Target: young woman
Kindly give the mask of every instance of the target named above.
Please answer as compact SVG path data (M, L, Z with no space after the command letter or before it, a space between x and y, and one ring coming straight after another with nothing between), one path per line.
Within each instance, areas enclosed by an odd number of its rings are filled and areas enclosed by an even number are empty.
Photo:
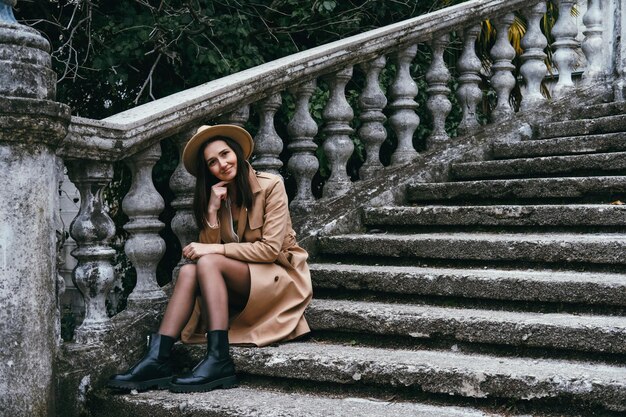
M194 214L200 231L199 242L193 242L183 248L183 256L190 262L181 268L158 332L151 337L148 353L125 373L112 376L107 384L111 387L129 389L147 389L151 387L167 387L176 392L206 391L220 387L227 388L236 384L235 369L229 354L229 343L262 346L295 338L310 331L303 314L312 294L306 251L297 245L288 209L288 200L281 177L254 171L247 161L252 152L253 142L249 133L236 125L201 126L183 150L183 162L186 169L197 178L194 199ZM208 343L206 356L190 373L172 379L170 353L172 346L179 337L185 343Z

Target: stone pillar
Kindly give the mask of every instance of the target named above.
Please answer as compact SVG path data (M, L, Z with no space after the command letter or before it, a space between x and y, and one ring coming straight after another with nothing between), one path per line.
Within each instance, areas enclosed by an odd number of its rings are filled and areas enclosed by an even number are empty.
M564 97L574 86L572 78L572 73L577 65L578 58L577 51L580 45L576 38L578 32L578 28L574 19L571 14L572 7L574 6L575 0L558 0L559 16L557 21L552 29L552 35L555 40L552 45L553 51L553 60L558 70L559 75L558 81L553 90L553 97Z
M53 101L55 97L55 76L50 67L49 44L38 32L15 22L11 8L16 4L16 0L0 0L0 182L0 286L0 414L15 417L30 417L54 415L54 364L56 349L55 330L56 322L57 237L55 231L55 220L58 208L58 176L55 149L59 142L66 134L70 116L69 108Z
M315 155L317 146L313 140L318 131L318 127L309 110L310 99L316 87L316 80L311 80L291 89L296 98L296 108L292 119L287 126L289 138L288 150L292 152L287 165L289 170L295 176L297 187L297 193L290 205L291 210L307 212L315 200L311 188L312 180L320 165Z
M509 13L496 19L494 23L497 32L496 41L491 50L491 56L493 59L491 83L493 88L497 94L497 104L492 113L492 118L494 122L500 122L505 120L514 112L509 103L511 90L515 87L516 81L512 73L515 68L512 61L515 57L516 53L508 38L509 33L509 29L514 20L514 13Z
M524 10L524 15L527 20L527 30L521 41L521 45L524 51L521 57L522 63L520 71L525 81L526 86L521 104L521 110L528 110L542 105L546 99L541 92L541 84L547 72L547 68L545 62L546 55L544 51L548 43L547 39L541 31L541 20L546 10L546 6L545 2L540 2L533 6Z
M280 153L282 152L283 146L282 140L275 130L274 119L275 114L282 104L282 98L280 94L275 94L260 102L259 110L260 120L260 125L259 130L254 139L254 157L252 160L252 166L257 170L274 174L280 175L279 170L283 165L279 157Z
M142 308L144 302L165 301L165 292L158 286L156 276L157 265L165 252L165 241L158 235L165 225L157 218L165 207L164 200L155 188L152 179L152 169L161 156L160 144L158 143L131 157L126 161L132 173L132 186L122 202L124 213L128 215L129 221L123 228L131 235L125 244L125 252L135 268L137 277L135 288L128 298L129 304L134 307Z
M171 221L171 227L180 242L181 249L190 243L198 240L199 232L193 213L193 200L194 196L195 178L184 167L182 160L182 154L186 144L196 131L195 128L188 131L181 132L174 137L180 155L179 162L174 172L170 178L170 189L175 193L175 198L171 203L176 212ZM172 274L172 288L175 283L180 269L186 262L185 258L181 257Z
M323 149L330 164L331 174L323 188L323 197L335 197L346 193L351 188L351 181L347 174L347 163L354 150L354 146L350 137L353 132L350 123L354 117L353 110L347 101L345 94L345 88L353 73L353 67L349 66L333 74L327 75L326 80L330 88L330 98L322 113L323 119L325 124L323 130L326 136L323 145Z
M427 141L427 148L430 149L436 146L446 144L449 140L449 136L445 130L445 122L447 117L451 111L452 107L449 97L450 91L448 87L448 83L450 79L450 73L444 61L443 56L446 45L449 43L449 33L435 37L431 43L432 55L432 60L429 68L425 76L428 86L427 91L429 95L427 103L427 107L431 113L433 120L433 130Z
M464 29L464 42L463 51L457 63L458 70L460 74L458 78L459 85L457 91L459 104L462 108L463 116L458 129L461 134L469 134L479 126L476 111L478 105L482 99L482 92L479 86L481 79L479 74L481 67L481 63L475 52L475 44L477 37L481 30L480 25L476 25Z
M380 73L385 66L386 60L385 56L380 56L372 61L361 64L362 68L366 75L366 84L364 89L359 98L359 106L361 110L361 118L362 124L358 131L359 136L366 148L366 160L359 170L359 175L362 180L370 179L375 177L376 173L384 167L380 161L380 148L387 136L387 134L383 124L386 119L383 110L387 103L386 97L380 86L379 77Z
M77 244L77 248L71 252L77 260L77 265L73 272L73 281L83 296L85 304L85 317L82 323L75 331L75 342L82 344L89 344L99 342L110 328L110 320L107 313L106 304L106 297L115 280L113 261L116 252L110 245L115 233L115 224L106 211L102 193L105 186L109 184L113 177L113 168L112 163L99 161L77 160L67 162L69 178L79 190L81 203L79 212L70 227L70 234Z
M417 53L417 45L414 44L398 52L395 57L396 68L396 75L388 91L390 102L388 107L391 112L389 123L396 135L398 141L398 145L391 157L391 165L399 165L410 162L419 157L419 155L413 146L413 136L421 120L415 111L418 106L414 99L418 93L418 88L410 73L410 65Z
M602 37L603 27L603 20L602 11L600 5L600 0L589 0L587 11L583 17L583 22L586 28L583 32L585 36L581 46L587 60L587 67L584 74L584 81L589 84L602 77L603 73L602 62L603 35Z

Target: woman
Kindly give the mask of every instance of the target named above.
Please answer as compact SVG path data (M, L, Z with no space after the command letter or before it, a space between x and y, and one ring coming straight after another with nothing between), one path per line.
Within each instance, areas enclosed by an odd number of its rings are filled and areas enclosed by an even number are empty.
M290 340L310 331L303 314L312 294L306 251L297 245L288 210L288 201L281 177L254 171L247 161L252 152L253 142L249 133L236 125L201 126L187 144L183 152L183 162L186 169L197 178L194 199L194 214L200 231L199 242L194 242L183 248L183 256L191 262L181 268L158 332L151 337L148 353L125 373L111 376L109 387L129 389L146 389L152 387L167 387L176 392L206 391L220 387L227 388L236 385L235 369L229 354L229 343L262 346L279 341ZM207 352L203 360L188 374L172 379L170 353L172 346L179 337L185 343L207 343Z

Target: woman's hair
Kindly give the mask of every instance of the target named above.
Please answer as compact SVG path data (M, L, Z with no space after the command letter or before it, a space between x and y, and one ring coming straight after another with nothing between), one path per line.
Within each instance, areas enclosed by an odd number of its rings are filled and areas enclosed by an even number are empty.
M241 146L235 141L227 137L218 136L210 139L202 145L197 155L197 177L196 181L193 205L194 216L198 227L201 229L205 228L208 222L208 205L210 197L210 191L211 187L220 181L210 173L204 158L204 151L209 144L217 140L222 140L232 149L236 156L237 160L237 171L234 181L237 187L236 204L241 207L251 208L253 197L249 181L249 166L244 157Z

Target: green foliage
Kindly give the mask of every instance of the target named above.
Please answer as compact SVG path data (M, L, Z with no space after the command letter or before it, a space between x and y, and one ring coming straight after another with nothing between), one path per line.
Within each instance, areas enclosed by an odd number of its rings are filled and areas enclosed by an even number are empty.
M54 70L59 74L58 99L70 105L75 115L100 119L135 106L265 62L374 28L397 22L459 1L441 1L419 2L400 0L389 2L379 0L349 1L318 0L312 1L288 0L257 1L243 0L119 0L115 1L93 0L59 0L47 2L22 0L17 5L16 15L19 19L43 32L51 42Z

